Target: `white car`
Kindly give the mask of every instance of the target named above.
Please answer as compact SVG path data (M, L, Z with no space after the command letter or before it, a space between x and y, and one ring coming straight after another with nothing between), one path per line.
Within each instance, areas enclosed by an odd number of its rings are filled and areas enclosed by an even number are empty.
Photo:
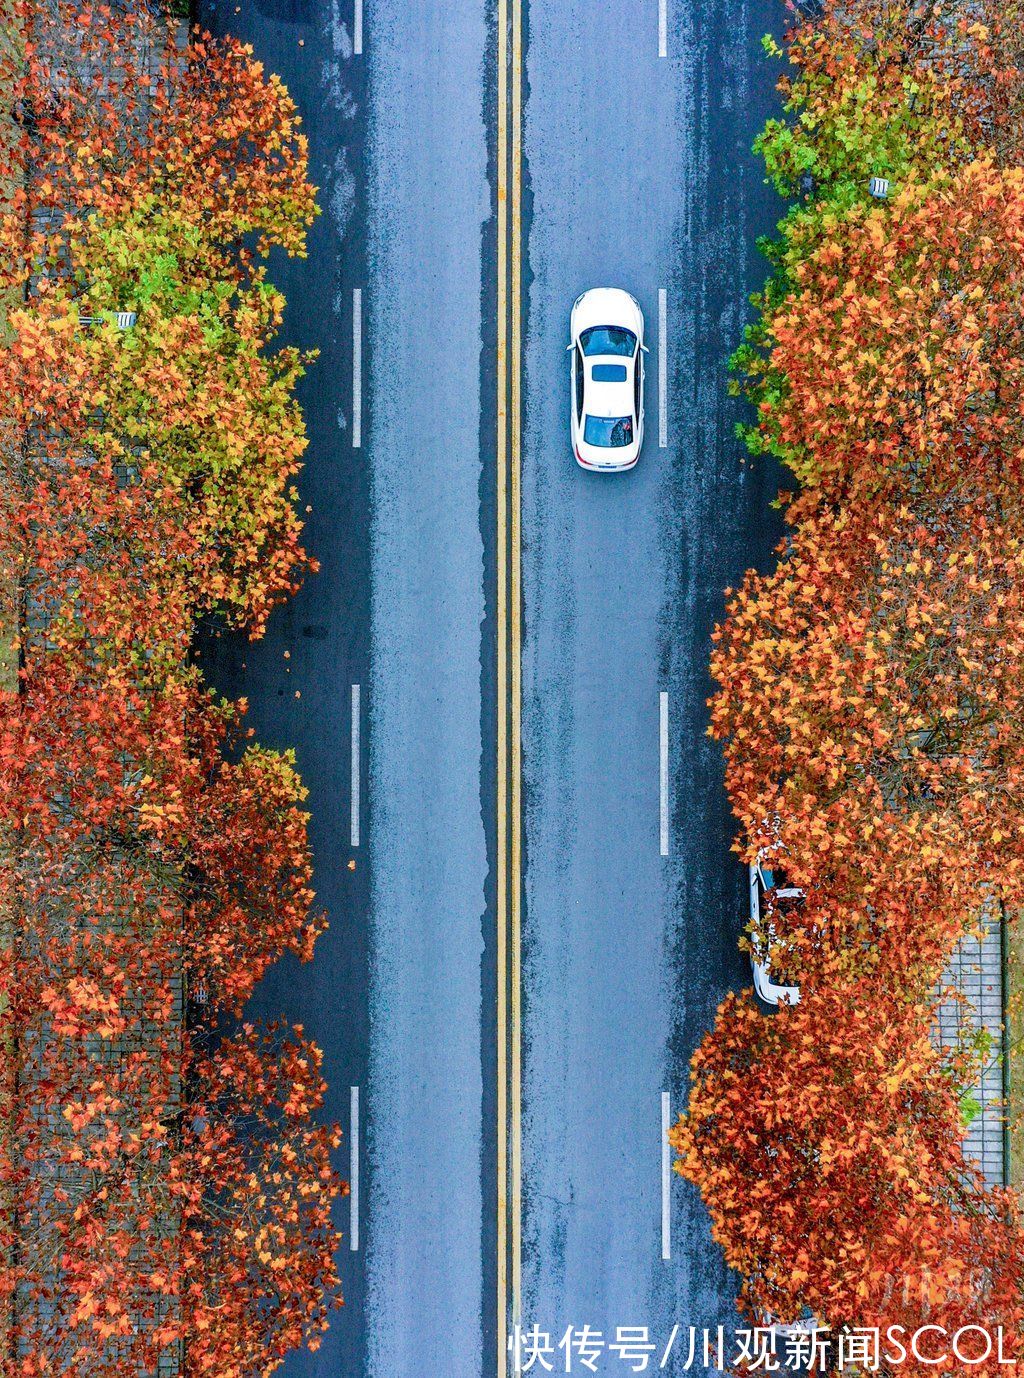
M772 1354L788 1358L791 1351L790 1346L792 1341L799 1341L800 1337L816 1335L819 1330L827 1330L807 1308L799 1319L789 1323L776 1322L770 1315L763 1315L760 1319L761 1327L770 1332L772 1339ZM783 1354L780 1354L777 1342L782 1341Z
M756 861L750 863L749 872L751 941L751 962L755 992L767 1004L774 1007L784 1003L795 1006L800 1000L800 985L787 983L772 968L772 954L776 935L772 915L803 904L806 893L801 889L786 885L782 872L770 870L765 862L765 854L761 853Z
M638 460L643 439L644 419L644 319L640 306L628 292L613 288L593 288L577 298L571 312L571 439L578 465L590 471L618 472L632 468Z

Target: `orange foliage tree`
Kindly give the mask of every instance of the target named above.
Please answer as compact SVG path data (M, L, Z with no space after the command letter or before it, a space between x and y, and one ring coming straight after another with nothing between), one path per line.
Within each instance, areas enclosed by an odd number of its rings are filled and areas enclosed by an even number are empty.
M970 493L980 481L1012 501L1019 482L1024 429L1017 405L1024 367L1024 169L998 172L986 163L974 163L940 187L907 187L884 208L853 208L793 271L791 291L764 322L765 355L749 369L763 381L755 393L761 442L783 458L803 485L827 488L829 499L857 503L883 496L889 500L959 489Z
M217 1011L238 1006L272 959L286 948L308 957L320 924L310 912L310 863L300 787L288 762L252 750L232 764L219 751L238 716L187 681L169 680L160 691L69 653L51 653L0 706L0 833L5 839L2 877L4 902L19 918L4 965L7 1031L17 1042L0 1162L4 1199L18 1204L0 1217L9 1266L0 1277L16 1304L13 1334L40 1373L64 1354L76 1373L114 1374L184 1346L196 1371L243 1375L300 1343L316 1341L336 1292L330 1207L341 1189L328 1156L338 1134L309 1121L322 1102L318 1052L298 1036L270 1039L247 1027L225 1043L216 1032ZM202 1322L212 1307L233 1325ZM248 1272L238 1266L257 1240Z
M199 37L185 49L145 6L6 2L21 67L12 73L21 137L3 150L0 287L16 297L0 371L0 579L19 596L18 687L0 689L0 1312L8 1373L111 1378L171 1361L220 1378L271 1372L292 1347L316 1344L339 1297L332 1208L343 1188L330 1163L339 1133L322 1123L321 1053L299 1031L230 1024L266 967L285 950L308 959L323 921L314 909L304 790L290 754L260 749L243 726L244 705L219 704L188 659L197 618L216 613L258 635L273 604L293 590L306 567L291 484L306 442L293 391L304 361L291 350L270 352L284 302L264 278L270 248L301 254L314 207L303 138L288 93L238 44ZM115 312L134 312L135 326L119 330Z
M313 1123L324 1093L320 1050L304 1039L301 1028L260 1030L246 1024L235 1037L218 1043L211 1054L198 1053L185 1069L196 1085L172 1181L185 1195L183 1320L190 1366L198 1373L234 1378L271 1370L298 1343L323 1331L338 1282L332 1257L338 1240L330 1211L339 1189L329 1156L341 1136Z
M793 66L781 84L790 120L771 122L757 143L779 191L800 195L767 250L776 274L754 302L760 313L734 360L756 420L740 430L753 453L774 452L793 470L802 491L781 496L793 528L772 574L748 573L714 639L710 733L725 743L727 789L741 830L735 849L748 861L765 851L805 893L804 903L773 911L773 955L800 982L800 1003L766 1019L749 996L728 998L693 1061L690 1106L672 1133L680 1171L700 1187L728 1262L744 1274L743 1302L759 1315L792 1322L809 1309L830 1327L1003 1326L1007 1354L1019 1355L1023 1337L1020 1204L1014 1192L991 1192L963 1157L961 1112L976 1078L979 1047L935 1048L942 973L956 943L990 908L1019 895L1024 839L1024 524L1020 498L1024 441L1019 402L1024 380L1024 162L1019 114L1024 93L1024 30L1018 5L980 3L967 13L913 0L825 0L820 13L796 20L786 43ZM867 181L876 174L892 179L889 199L872 200ZM885 1373L943 1372L943 1365L883 1364Z
M1020 889L1024 838L1024 534L951 503L916 522L905 508L879 512L867 531L860 517L822 515L804 522L771 575L749 574L716 638L712 669L721 686L712 703L711 730L726 742L726 784L750 854L779 840L786 850L788 876L829 909L828 942L863 972L897 963L901 980L928 955L922 974L929 985L939 976L935 966L986 901L1009 899ZM894 897L916 895L918 902L898 923L889 906Z
M306 143L288 93L238 43L198 40L182 48L146 7L81 6L59 0L22 9L27 70L15 81L24 130L0 171L15 190L1 223L0 286L28 296L24 309L11 312L12 341L2 361L3 421L15 435L31 433L36 454L81 450L133 468L156 495L170 485L178 518L187 522L203 558L193 564L192 590L198 606L212 604L257 635L272 605L294 590L309 561L301 547L291 482L307 442L293 393L305 360L292 349L268 352L281 320L282 299L266 280L266 256L274 246L301 255L316 205L307 176ZM137 324L128 332L112 328L117 312L135 312Z
M1004 1354L1009 1361L1020 1354L1024 1237L1010 1215L1013 1200L1004 1192L986 1189L962 1154L958 1098L971 1064L944 1060L929 1038L929 1010L880 998L859 982L824 987L774 1018L765 1018L749 995L727 997L711 1035L694 1056L689 1113L670 1134L683 1172L701 1188L711 1213L713 1230L730 1264L745 1275L744 1298L753 1313L794 1322L807 1306L835 1329L904 1327L909 1335L924 1325L1006 1327ZM953 1358L945 1365L902 1363L882 1371L915 1375L963 1371ZM1003 1372L994 1358L972 1370L988 1375Z

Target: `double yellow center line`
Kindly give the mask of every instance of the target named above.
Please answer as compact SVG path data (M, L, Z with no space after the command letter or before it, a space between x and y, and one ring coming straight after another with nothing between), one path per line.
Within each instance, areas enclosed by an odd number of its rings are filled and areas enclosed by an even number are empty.
M522 1100L521 922L522 918L521 511L522 101L523 77L522 0L497 0L497 545L497 1183L497 1374L504 1378L514 1370L508 1350L509 1330L521 1321L522 1270L521 1148Z

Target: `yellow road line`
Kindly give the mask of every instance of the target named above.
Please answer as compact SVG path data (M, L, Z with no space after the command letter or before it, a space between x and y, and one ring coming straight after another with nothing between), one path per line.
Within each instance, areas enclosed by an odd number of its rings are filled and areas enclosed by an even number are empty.
M522 115L523 59L522 0L512 0L512 181L511 304L511 470L510 474L511 590L511 866L511 1124L512 1270L512 1312L514 1324L521 1321L522 1271L522 1185L521 1162L522 1122L521 898L522 892L522 809L521 538L521 444L522 422L521 387L522 332L521 327L522 287Z
M522 1125L521 895L522 891L521 465L522 122L523 44L522 0L497 0L497 466L496 485L497 529L497 1015L497 1378L508 1378L509 1318L514 1326L521 1321L522 1269L521 1147Z
M496 488L497 530L496 536L497 708L496 854L497 872L497 1254L497 1378L507 1378L508 1222L507 1103L507 785L508 748L506 572L507 568L506 485L507 443L507 159L508 147L506 46L507 40L507 0L498 0L497 108L497 459Z

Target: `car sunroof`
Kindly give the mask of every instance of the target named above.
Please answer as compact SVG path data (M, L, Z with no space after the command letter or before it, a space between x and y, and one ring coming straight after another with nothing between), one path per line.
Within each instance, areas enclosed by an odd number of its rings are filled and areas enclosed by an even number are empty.
M627 378L627 370L624 365L616 364L594 364L592 368L592 379L596 382L624 382Z

